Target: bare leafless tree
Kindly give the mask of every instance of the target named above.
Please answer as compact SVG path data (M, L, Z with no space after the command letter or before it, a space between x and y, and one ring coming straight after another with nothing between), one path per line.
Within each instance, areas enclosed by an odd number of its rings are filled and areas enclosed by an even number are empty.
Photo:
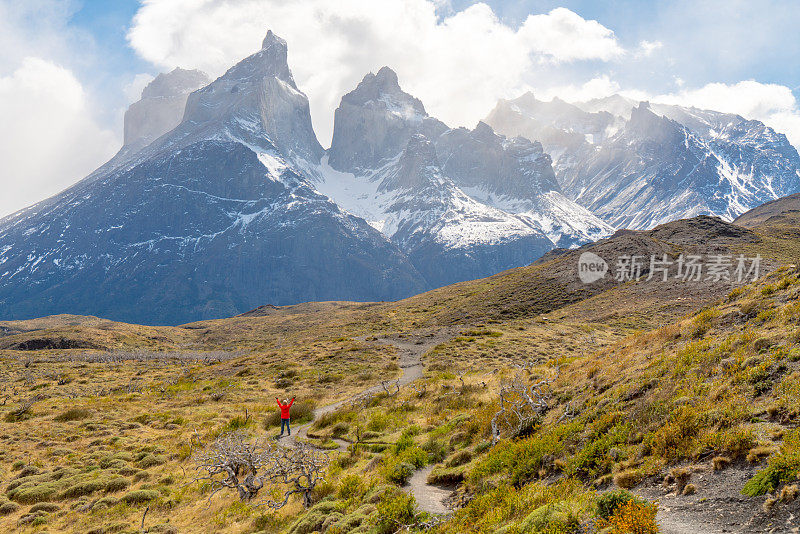
M251 501L263 487L264 472L272 454L272 447L266 439L258 439L252 442L243 432L236 431L222 435L204 452L195 458L196 469L206 474L197 477L198 480L206 480L210 482L212 490L211 497L217 492L226 488L237 490L240 500Z
M285 506L293 494L300 494L305 508L312 504L312 492L319 482L324 481L324 472L330 461L328 454L302 443L296 443L290 447L284 447L269 439L259 438L251 441L241 430L221 435L205 452L195 458L196 469L202 473L195 480L206 480L211 484L212 490L211 496L223 489L235 489L241 501L252 501L266 484L282 487L283 499L267 499L260 503L275 509Z
M545 387L552 383L554 378L544 379L534 383L530 384L522 374L517 374L511 381L501 383L499 394L500 398L500 410L496 412L491 421L492 433L492 445L497 442L504 427L510 430L512 435L517 435L527 426L533 423L548 410L550 394L543 391Z
M301 443L296 442L292 447L275 446L271 464L267 472L270 482L284 484L284 495L283 500L269 500L264 503L275 509L282 508L293 494L300 494L304 507L309 508L312 503L312 493L317 484L324 480L324 472L330 461L328 453Z

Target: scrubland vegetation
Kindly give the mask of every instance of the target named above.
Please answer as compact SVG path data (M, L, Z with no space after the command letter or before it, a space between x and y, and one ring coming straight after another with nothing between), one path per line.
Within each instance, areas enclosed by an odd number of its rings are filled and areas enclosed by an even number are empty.
M766 518L796 508L800 468L800 283L795 268L783 268L755 284L735 289L719 302L653 328L646 324L536 316L470 322L425 352L423 377L405 386L380 388L367 396L357 393L400 374L397 350L380 335L386 325L347 324L298 326L283 340L261 319L237 318L208 332L196 348L188 349L167 335L164 352L155 347L102 352L83 349L3 352L0 470L0 530L26 532L260 532L323 533L420 531L494 533L657 532L658 493L702 502L714 494L713 477L737 469L748 474L736 492ZM292 424L311 423L303 440L328 457L321 478L307 495L290 495L285 506L269 506L285 498L287 486L273 479L249 497L203 478L197 460L228 435L250 444L275 436L279 422L274 397L297 394ZM451 513L439 517L420 510L405 484L423 467L432 467L427 482L452 488ZM345 399L341 407L312 421L314 408ZM413 342L417 331L407 323L407 338Z

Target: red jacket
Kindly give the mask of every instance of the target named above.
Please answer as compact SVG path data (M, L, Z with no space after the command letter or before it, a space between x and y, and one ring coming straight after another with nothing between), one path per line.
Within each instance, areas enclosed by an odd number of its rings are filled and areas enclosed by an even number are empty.
M290 419L290 409L295 399L293 397L288 404L283 405L277 397L276 399L277 404L280 408L281 414L282 419Z

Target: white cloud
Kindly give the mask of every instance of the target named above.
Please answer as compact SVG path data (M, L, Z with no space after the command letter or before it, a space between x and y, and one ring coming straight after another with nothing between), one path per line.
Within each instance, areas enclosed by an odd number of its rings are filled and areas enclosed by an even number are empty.
M700 88L652 97L654 101L738 114L746 118L758 120L787 135L790 142L796 147L800 147L800 107L790 88L776 84L765 84L750 79L733 84L710 83Z
M586 20L568 9L562 7L554 9L547 14L529 15L518 32L529 46L530 50L558 61L568 61L592 59L610 60L622 56L624 51L617 41L612 30L593 20Z
M637 52L637 57L648 57L653 54L656 50L663 48L663 43L659 41L654 41L642 40L639 44L639 48Z
M76 68L90 64L94 46L91 37L69 26L68 20L79 4L72 0L27 0L23 2L0 0L0 113L4 126L0 133L0 185L4 193L0 203L0 217L43 199L70 185L104 163L120 144L120 137L97 124L96 100L88 94L74 73Z
M450 124L473 126L495 104L498 97L512 97L530 88L528 81L539 65L591 60L608 61L624 53L613 32L596 21L587 20L562 7L545 14L529 16L517 30L501 21L486 4L478 3L456 13L444 8L448 2L425 0L298 0L240 0L236 2L221 0L145 0L136 16L128 37L132 47L144 58L166 69L176 67L199 68L215 76L257 49L268 27L289 42L289 64L301 89L309 95L314 122L323 145L331 139L333 112L343 94L351 90L366 73L387 65L397 71L404 89L420 98L432 114Z
M620 88L619 84L608 77L604 75L592 79L580 85L573 84L546 88L535 92L537 98L543 100L549 100L556 98L570 102L582 102L611 95L619 92Z
M0 132L0 159L3 163L1 178L4 194L0 200L0 215L10 213L58 192L87 174L111 156L119 145L117 135L100 127L93 121L82 85L69 70L41 58L29 57L24 59L19 67L8 76L0 77L0 115L7 126Z

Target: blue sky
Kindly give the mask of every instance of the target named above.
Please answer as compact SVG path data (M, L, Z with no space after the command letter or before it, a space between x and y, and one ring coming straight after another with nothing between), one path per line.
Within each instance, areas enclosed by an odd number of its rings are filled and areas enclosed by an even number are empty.
M7 194L0 201L0 216L54 193L89 173L112 155L121 145L123 112L154 74L176 67L199 68L214 76L256 50L269 27L288 41L290 66L300 87L309 96L314 124L323 146L330 141L333 112L343 94L353 88L365 73L387 64L397 71L403 88L421 98L429 112L451 125L473 126L501 98L510 98L530 89L542 99L583 100L619 92L636 99L657 100L739 113L785 132L796 146L800 146L800 40L796 37L800 14L795 0L632 1L469 0L205 0L0 0L0 114L10 126L0 133L0 159L7 162L1 178Z
M649 66L645 72L639 71L633 73L617 72L618 79L645 90L657 91L674 83L674 76L678 76L687 84L697 86L712 82L734 83L746 79L788 86L796 96L800 95L800 42L795 33L800 21L800 9L790 2L670 2L623 0L602 1L490 0L485 2L508 24L517 27L531 14L546 13L558 7L565 7L588 19L593 19L613 30L622 43L634 44L643 40L660 41L676 48L675 63ZM74 3L74 13L68 23L92 36L97 45L97 63L81 73L86 83L100 94L107 95L110 103L121 103L125 96L120 85L140 72L158 73L158 67L144 60L127 44L126 35L140 2L136 0L84 0ZM750 32L760 29L765 32L762 39L757 39L746 56L738 58L740 51L729 50L717 43L706 41L704 34L711 30L725 33L728 39L745 44L753 41ZM454 0L446 11L460 11L477 2L469 0Z

